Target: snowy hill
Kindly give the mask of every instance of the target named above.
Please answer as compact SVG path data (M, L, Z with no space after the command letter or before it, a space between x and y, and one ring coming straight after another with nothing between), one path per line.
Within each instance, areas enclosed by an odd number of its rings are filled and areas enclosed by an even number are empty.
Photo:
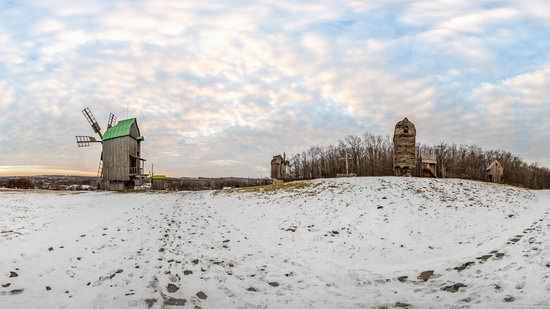
M438 180L411 178L382 177L319 180L259 188L217 191L125 194L104 192L72 193L0 191L0 308L129 308L338 308L384 306L392 307L461 306L482 308L550 304L550 192L525 190L506 186L452 179Z

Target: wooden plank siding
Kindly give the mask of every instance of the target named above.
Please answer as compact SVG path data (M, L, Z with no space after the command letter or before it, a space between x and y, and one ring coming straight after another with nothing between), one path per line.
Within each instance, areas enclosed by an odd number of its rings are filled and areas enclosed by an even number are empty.
M111 180L126 181L130 180L130 175L129 171L131 166L135 166L140 163L131 164L130 159L130 155L139 156L138 151L138 144L137 140L130 136L126 136L105 141L103 146L104 150L103 155L103 178L106 180Z
M142 173L141 166L141 160L140 145L142 139L138 140L140 136L140 131L135 120L128 131L123 132L117 137L113 137L103 140L103 178L105 187L110 190L129 190L134 189L136 177Z

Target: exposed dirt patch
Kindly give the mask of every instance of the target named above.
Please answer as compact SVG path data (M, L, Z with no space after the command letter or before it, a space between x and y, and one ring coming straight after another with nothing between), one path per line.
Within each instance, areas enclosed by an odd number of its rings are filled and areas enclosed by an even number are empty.
M185 306L186 302L187 302L186 299L174 298L170 297L166 297L163 302L164 305L175 306Z
M149 309L153 307L153 306L158 300L155 298L151 298L149 299L145 299L144 301L147 305Z
M10 295L18 295L22 293L23 293L24 289L15 289L10 291Z
M167 285L167 288L166 288L169 293L174 293L179 290L179 287L174 284L171 283Z
M460 266L454 268L454 270L460 271L464 270L470 266L475 264L475 262L468 261L470 262L467 262Z
M487 261L487 260L494 255L491 254L487 254L489 255L484 255L480 257L475 258L483 262Z
M449 292L454 293L458 292L460 288L464 287L468 287L467 286L461 283L455 283L455 284L443 287L442 290Z
M432 270L428 270L430 271L425 271L420 274L417 278L422 280L424 281L428 281L430 278L434 273L434 271Z

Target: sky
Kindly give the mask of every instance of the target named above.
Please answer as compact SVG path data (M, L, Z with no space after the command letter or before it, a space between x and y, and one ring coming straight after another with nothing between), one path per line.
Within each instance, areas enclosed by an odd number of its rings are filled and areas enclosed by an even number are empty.
M229 0L225 1L194 0L174 1L0 0L0 175L61 174L96 175L101 145L78 149L74 135L94 135L80 111L89 106L104 129L111 111L120 119L136 116L143 136L142 152L148 166L153 162L155 172L175 176L268 176L272 155L284 152L291 154L307 150L310 146L334 144L348 135L376 134L391 135L396 122L407 116L417 127L417 142L432 144L443 142L478 145L485 149L509 150L527 161L550 166L550 0L473 1L455 0L288 1L284 0L252 1Z

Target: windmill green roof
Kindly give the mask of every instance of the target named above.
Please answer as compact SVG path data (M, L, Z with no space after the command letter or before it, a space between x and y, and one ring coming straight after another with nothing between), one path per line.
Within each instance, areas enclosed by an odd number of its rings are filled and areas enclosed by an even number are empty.
M167 177L164 175L155 175L151 177L153 178L151 179L156 180L165 180Z
M103 141L120 137L129 136L130 134L132 125L136 122L136 118L130 118L132 119L127 119L119 121L116 125L108 129L107 130L103 135Z

